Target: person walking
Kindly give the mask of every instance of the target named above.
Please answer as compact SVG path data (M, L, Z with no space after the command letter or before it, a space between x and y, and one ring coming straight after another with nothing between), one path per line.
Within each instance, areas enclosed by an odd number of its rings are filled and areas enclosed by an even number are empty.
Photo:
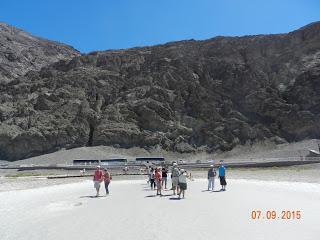
M167 172L166 168L162 168L162 188L164 184L164 189L167 189L167 176L168 170Z
M127 165L125 165L125 167L123 169L123 173L124 175L128 174L129 169Z
M151 176L151 168L149 165L146 169L148 177L147 184L150 184Z
M162 191L161 193L162 185L162 172L161 174L160 168L156 168L155 173L155 181L157 189L157 195L163 196L162 195Z
M97 166L95 171L94 174L93 180L94 182L94 186L96 190L96 197L100 196L99 195L100 187L101 183L103 180L103 174L101 170L100 166Z
M181 197L181 193L182 195L182 197L185 198L185 192L187 189L187 179L188 175L186 171L183 169L181 169L180 174L178 180L179 184L178 182L179 188L180 190L178 194L180 200Z
M172 185L173 195L176 195L176 192L178 195L179 189L179 184L178 186L179 180L179 178L180 172L178 168L176 162L175 164L174 162L172 171L171 175Z
M151 190L154 190L155 186L155 172L153 168L151 168L150 171L150 182Z
M112 177L107 168L104 169L103 178L105 186L106 194L107 195L109 195L109 185L111 182Z
M211 188L212 192L214 189L214 185L216 173L216 170L214 169L214 165L210 165L210 169L208 171L208 190L209 192Z
M226 191L226 184L227 186L226 180L226 176L225 167L222 160L221 162L220 160L219 173L220 183L222 187L221 190L222 191Z

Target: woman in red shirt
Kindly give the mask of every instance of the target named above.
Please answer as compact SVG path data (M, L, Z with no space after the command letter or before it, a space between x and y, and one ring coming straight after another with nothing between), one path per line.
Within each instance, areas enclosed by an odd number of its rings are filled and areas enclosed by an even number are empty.
M160 196L162 195L161 190L162 175L160 169L158 168L156 168L155 173L155 180L157 188L157 195L161 195Z

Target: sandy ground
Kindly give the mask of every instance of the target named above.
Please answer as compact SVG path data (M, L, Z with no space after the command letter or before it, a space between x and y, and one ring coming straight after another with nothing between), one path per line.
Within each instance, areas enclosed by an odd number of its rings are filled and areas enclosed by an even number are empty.
M206 192L206 179L197 179L188 183L188 188L185 199L177 200L175 196L171 196L171 191L165 191L165 197L154 196L156 192L149 190L145 180L131 180L113 181L110 187L111 195L107 197L93 198L94 192L92 182L88 180L80 182L16 191L0 192L0 231L2 240L73 239L83 240L110 239L154 240L161 239L195 239L199 240L216 239L230 240L271 239L314 240L319 239L320 231L318 224L320 208L320 183L282 182L254 180L229 179L227 192ZM254 209L264 211L275 210L281 219L281 210L300 210L303 217L299 220L265 219L251 220L251 213Z
M309 149L315 150L319 151L318 144L320 144L320 139L309 139L311 140L306 140L298 142L279 144L277 145L267 140L263 142L259 142L253 145L239 145L230 151L218 154L217 156L220 158L230 159L244 159L248 160L258 158L282 158L299 157L300 155L305 156L309 153Z
M141 240L174 239L182 238L195 240L220 239L227 240L242 239L251 240L268 239L315 240L319 239L320 231L318 227L320 207L320 164L282 168L236 169L228 169L228 188L226 192L206 192L206 171L192 171L192 175L197 179L189 182L186 199L178 200L167 190L164 197L158 197L147 186L143 176L125 177L114 177L111 187L111 195L107 197L93 198L94 190L91 178L49 179L42 177L5 177L17 174L16 170L0 170L0 240L39 239L91 239L137 239ZM168 160L184 159L190 161L222 158L231 161L247 161L252 158L295 157L301 153L305 155L308 148L316 149L319 140L309 140L297 143L277 145L266 142L250 146L240 146L229 152L211 155L206 153L196 154L180 154L158 150L149 152L141 148L125 149L118 149L102 146L89 148L85 147L61 151L15 162L13 164L44 164L71 163L73 159L98 159L122 157L132 160L137 156L164 156ZM251 220L252 210L261 210L266 218L266 211L276 211L280 219L268 220L269 219ZM301 211L302 219L281 220L282 210ZM49 170L41 173L50 175L62 173ZM0 161L0 165L8 162Z

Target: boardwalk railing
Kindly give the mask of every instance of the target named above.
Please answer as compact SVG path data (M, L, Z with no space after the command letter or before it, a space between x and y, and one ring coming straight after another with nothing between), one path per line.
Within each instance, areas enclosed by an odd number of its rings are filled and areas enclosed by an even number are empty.
M260 158L238 159L224 159L224 165L231 167L276 167L287 166L300 165L307 164L320 163L320 157L290 157L286 158ZM0 169L16 169L21 171L26 170L48 169L65 170L80 170L84 169L90 170L95 169L96 165L74 165L60 164L38 165L31 164L19 165L14 165L8 164L6 165L0 166ZM215 160L210 160L189 162L178 164L180 166L191 169L192 168L207 168L211 165L218 166L221 159L217 159ZM142 163L128 162L128 164L121 164L105 166L109 169L116 169L118 170L123 168L126 166L131 170L140 171L146 167L146 165ZM162 166L170 167L173 163L169 161L167 161L163 163L160 165Z

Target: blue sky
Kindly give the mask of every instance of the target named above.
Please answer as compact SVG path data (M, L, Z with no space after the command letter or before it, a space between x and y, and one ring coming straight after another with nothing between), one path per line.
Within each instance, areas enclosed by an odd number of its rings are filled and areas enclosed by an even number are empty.
M314 0L91 0L56 0L52 1L36 0L1 0L0 9L0 21L19 27L35 35L69 44L83 52L98 50L116 49L157 44L172 41L188 39L207 39L219 35L236 36L241 35L279 33L292 31L309 23L320 20L320 0Z

